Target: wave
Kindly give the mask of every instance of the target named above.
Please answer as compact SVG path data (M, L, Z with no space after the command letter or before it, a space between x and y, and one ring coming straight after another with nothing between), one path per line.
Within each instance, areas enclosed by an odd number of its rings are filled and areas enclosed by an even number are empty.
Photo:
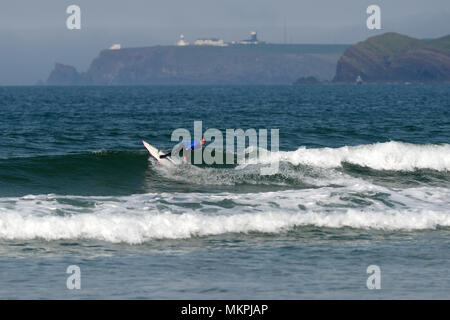
M265 155L257 159L254 163L271 163L275 161L288 162L295 165L306 165L315 167L330 168L340 167L344 163L349 163L367 167L377 170L402 170L409 171L419 169L431 169L441 171L450 171L450 144L416 144L393 141L388 142L353 146L345 146L337 148L307 148L301 145L296 151L289 151L269 152L263 149ZM148 154L145 150L133 151L97 150L92 152L55 155L9 158L0 159L0 165L7 164L30 165L44 163L50 164L64 162L71 166L75 161L77 166L82 163L88 166L93 163L103 162L102 165L119 161L136 161L148 158Z
M50 155L22 158L12 158L0 160L0 196L26 195L32 193L42 194L56 192L64 194L93 195L98 194L128 194L146 192L142 182L145 178L145 173L148 168L148 157L146 151L110 151L100 151L78 154Z
M261 158L256 162L264 164L271 163L275 161L288 162L295 165L306 165L315 167L330 168L334 168L341 167L344 163L348 163L379 170L404 171L413 171L419 169L430 169L440 171L450 171L450 144L434 145L436 144L426 144L422 145L392 141L390 142L353 146L346 146L338 148L325 148L309 149L305 147L301 147L294 151L269 153L266 157Z
M303 146L294 151L269 152L262 149L264 155L254 161L250 160L244 165L237 166L238 170L248 164L269 164L276 161L321 168L340 168L344 163L348 163L379 170L402 171L411 171L419 169L430 169L440 171L450 171L450 144L415 144L393 141L389 142L352 146L346 146L338 148L307 148ZM18 170L53 169L58 170L62 166L72 169L83 167L101 167L105 170L118 167L127 162L129 168L137 164L142 165L144 159L148 158L148 153L144 151L128 151L99 150L91 152L60 155L50 155L0 159L0 169L7 166ZM215 168L223 167L216 164Z
M18 198L0 198L0 239L9 240L21 240L42 239L50 241L72 239L91 239L117 243L139 244L156 239L176 239L232 233L248 233L252 232L271 233L285 232L303 226L315 226L321 228L348 228L386 230L386 231L435 229L441 227L450 227L450 190L445 188L414 188L400 191L390 190L386 188L366 185L360 185L349 188L327 188L283 191L251 194L235 194L231 193L211 194L193 193L187 194L177 193L137 195L122 197L86 197L47 195L29 196Z
M246 163L233 168L211 167L182 167L168 168L156 165L153 169L166 179L178 182L208 186L237 186L250 185L297 188L301 189L305 188L331 186L347 186L360 183L364 181L395 187L430 186L447 186L450 181L450 145L419 145L392 141L392 142L336 148L324 148L308 149L302 146L295 151L268 152L261 149L263 156L256 159L247 159ZM280 162L275 175L262 175L261 167L273 164L275 162ZM248 148L246 152L254 151Z
M321 213L278 213L238 214L230 216L211 216L185 213L180 215L167 213L143 216L115 215L84 215L65 217L24 217L18 214L10 214L2 215L0 225L0 238L8 240L23 240L42 239L46 240L93 239L115 243L122 242L130 244L140 244L155 239L175 239L215 235L227 233L247 233L251 232L272 233L277 233L289 230L293 228L310 225L318 227L339 228L347 227L364 229L395 230L413 230L434 229L439 226L450 227L450 215L440 212L427 211L419 212L403 212L399 211L383 212L364 212L350 209L346 212L332 215Z
M450 179L450 145L420 145L397 142L388 142L369 145L349 146L338 148L324 148L310 149L301 147L295 151L283 151L270 153L254 162L234 167L226 166L184 166L168 168L155 164L149 157L146 151L114 151L102 150L80 154L53 155L25 158L13 158L0 160L0 196L17 196L29 194L43 194L54 193L78 195L126 195L161 191L174 192L192 191L201 192L261 192L291 189L302 189L332 186L348 186L367 181L378 184L400 188L418 186L448 186ZM261 174L261 167L269 165L275 161L280 161L279 169L276 174L268 176Z

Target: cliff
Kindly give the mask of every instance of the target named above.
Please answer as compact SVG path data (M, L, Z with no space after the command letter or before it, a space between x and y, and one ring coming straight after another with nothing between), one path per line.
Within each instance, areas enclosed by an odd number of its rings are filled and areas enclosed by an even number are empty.
M77 72L77 71L74 67L67 65L56 63L54 69L50 74L47 80L46 84L51 85L75 85L82 84L84 81L81 74Z
M422 40L416 39L395 33L388 33L378 36L372 37L349 48L345 52L338 62L334 82L353 82L360 75L365 82L446 82L450 81L450 36L445 37L433 40Z
M97 58L93 60L87 72L80 74L74 68L57 64L46 84L58 85L77 84L100 85L132 85L155 84L289 84L301 77L311 76L323 80L331 80L335 73L336 63L348 45L267 45L238 45L226 47L198 46L179 47L175 46L159 46L143 48L131 48L116 50L103 50Z

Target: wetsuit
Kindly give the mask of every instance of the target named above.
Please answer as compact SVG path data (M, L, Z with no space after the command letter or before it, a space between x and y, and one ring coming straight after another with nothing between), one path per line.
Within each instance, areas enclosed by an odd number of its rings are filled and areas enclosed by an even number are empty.
M195 140L191 141L185 142L182 143L169 153L162 155L158 156L161 158L165 158L172 155L172 153L176 154L182 150L184 147L185 151L188 151L193 150L198 148L201 147L201 141L199 140Z

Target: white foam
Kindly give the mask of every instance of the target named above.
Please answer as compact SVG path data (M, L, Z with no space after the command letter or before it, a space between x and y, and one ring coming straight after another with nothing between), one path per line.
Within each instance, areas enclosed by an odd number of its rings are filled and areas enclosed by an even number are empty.
M450 171L450 144L435 145L431 144L422 145L390 141L392 142L369 144L371 145L347 146L336 148L325 148L309 149L301 147L295 151L270 153L267 157L262 158L257 162L264 163L270 163L274 161L286 161L296 165L300 164L326 168L333 168L340 167L344 162L372 168L378 170L391 170L412 171L418 169L431 169L441 171Z
M276 233L291 229L297 226L311 225L319 227L340 228L345 227L396 231L397 230L419 230L450 226L450 190L445 188L419 188L404 190L391 190L380 186L356 185L350 188L328 188L297 190L250 194L233 194L229 193L213 194L190 193L158 194L137 195L117 198L44 195L0 199L0 239L18 240L42 239L49 240L74 239L90 239L137 244L156 239L175 239L231 233L265 232ZM223 206L224 202L234 204Z
M138 244L154 239L174 239L223 234L224 233L239 233L258 232L275 233L290 229L296 226L312 225L319 227L339 228L346 227L368 229L397 230L401 229L410 230L433 229L439 226L450 227L450 215L441 212L425 211L416 212L412 211L366 212L350 209L343 212L331 214L322 212L292 213L269 212L250 214L237 214L229 216L212 216L188 213L179 215L169 213L144 215L146 216L93 214L64 217L49 216L43 217L24 217L16 213L8 213L1 216L0 223L0 239L20 239L27 240L39 238L47 240L76 239L93 239L111 242L123 242L131 244Z
M177 166L171 167L158 165L153 168L166 179L192 184L203 185L236 185L243 184L266 185L291 186L294 184L299 185L321 186L336 185L348 185L363 182L362 178L357 178L333 169L316 167L311 170L303 168L294 168L284 163L279 166L275 176L265 176L261 175L261 165L241 165L233 169L190 166Z

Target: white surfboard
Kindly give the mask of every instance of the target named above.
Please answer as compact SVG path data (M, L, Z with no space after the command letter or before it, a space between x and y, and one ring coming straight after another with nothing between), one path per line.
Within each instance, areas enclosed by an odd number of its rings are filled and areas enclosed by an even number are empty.
M159 156L161 152L155 147L149 144L145 141L143 140L142 142L145 147L148 151L150 155L158 161L158 163L165 165L168 164L175 164L174 160L169 156L161 159Z

